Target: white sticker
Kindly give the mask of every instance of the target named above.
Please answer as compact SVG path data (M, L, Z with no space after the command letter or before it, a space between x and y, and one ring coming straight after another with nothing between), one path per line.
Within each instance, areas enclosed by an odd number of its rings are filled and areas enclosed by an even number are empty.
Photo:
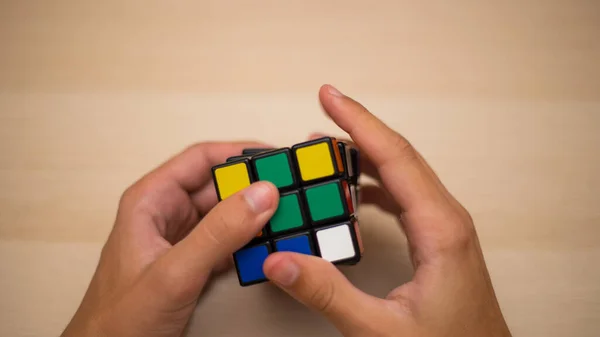
M353 244L349 226L345 224L342 225L317 231L316 235L319 248L322 258L332 263L338 261L353 257L357 255Z

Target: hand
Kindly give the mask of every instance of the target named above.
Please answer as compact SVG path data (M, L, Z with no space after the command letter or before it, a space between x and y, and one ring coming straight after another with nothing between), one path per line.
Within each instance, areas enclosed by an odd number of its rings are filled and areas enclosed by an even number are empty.
M396 288L385 299L375 298L358 290L331 263L316 257L286 252L272 254L264 263L265 275L279 287L296 299L326 316L346 337L361 336L456 336L467 337L510 336L494 292L472 220L469 214L445 188L433 171L407 140L389 128L358 103L329 86L324 86L319 94L324 110L339 127L348 133L366 160L361 164L364 172L378 180L383 187L372 186L363 188L363 202L375 204L397 216L408 239L415 275L411 281Z
M141 179L123 193L114 227L103 249L98 267L82 302L74 317L63 333L63 337L113 336L126 337L171 337L180 336L194 309L198 298L210 276L226 266L232 253L254 237L273 214L278 204L278 192L274 185L264 182L256 183L218 204L211 174L211 167L225 161L227 157L239 154L245 147L270 147L263 144L245 143L204 143L191 147Z

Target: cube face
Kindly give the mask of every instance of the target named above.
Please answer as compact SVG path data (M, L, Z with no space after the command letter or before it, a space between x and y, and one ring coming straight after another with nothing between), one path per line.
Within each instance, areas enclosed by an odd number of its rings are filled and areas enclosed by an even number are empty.
M281 194L278 207L275 213L269 221L269 228L271 233L277 234L304 227L306 223L305 217L302 210L301 199L298 191L286 194Z
M219 200L223 200L243 189L251 185L251 179L252 181L249 169L248 160L243 160L239 161L232 161L213 168L213 174L219 199Z
M262 269L265 259L271 254L277 252L292 252L320 257L334 264L354 264L361 260L363 250L358 223L355 212L358 206L358 152L350 145L328 137L297 144L289 148L269 149L244 149L241 154L228 158L225 163L213 167L213 178L220 202L257 181L269 181L279 189L279 203L278 208L259 233L242 248L233 255L240 285L247 286L267 281Z
M290 151L286 149L280 151L263 153L258 155L254 158L252 160L257 177L258 180L269 181L281 190L290 188L296 186L296 181L292 163Z

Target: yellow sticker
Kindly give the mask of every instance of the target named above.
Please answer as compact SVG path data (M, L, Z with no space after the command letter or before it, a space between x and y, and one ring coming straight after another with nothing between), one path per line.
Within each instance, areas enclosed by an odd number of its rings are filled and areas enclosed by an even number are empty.
M215 170L215 175L217 184L222 201L223 200L230 196L247 187L251 184L247 167L245 163L239 163L221 167Z
M308 181L333 175L335 171L329 144L324 142L296 149L296 155L300 171L301 177L303 181Z

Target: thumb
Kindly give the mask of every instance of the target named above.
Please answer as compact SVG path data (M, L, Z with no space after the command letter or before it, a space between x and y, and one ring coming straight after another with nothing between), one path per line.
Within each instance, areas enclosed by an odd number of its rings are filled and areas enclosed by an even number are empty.
M371 296L354 287L342 273L331 263L318 257L289 252L278 252L269 256L264 264L264 273L273 283L297 300L312 309L322 314L346 336L355 336L368 335L378 328L372 325L376 322L381 321L381 317L387 315L383 300Z
M160 278L163 286L178 290L181 295L185 297L198 295L214 268L257 235L277 209L279 197L277 188L269 182L261 181L254 184L220 202L207 214L190 234L173 247L160 261L156 269L163 274Z

